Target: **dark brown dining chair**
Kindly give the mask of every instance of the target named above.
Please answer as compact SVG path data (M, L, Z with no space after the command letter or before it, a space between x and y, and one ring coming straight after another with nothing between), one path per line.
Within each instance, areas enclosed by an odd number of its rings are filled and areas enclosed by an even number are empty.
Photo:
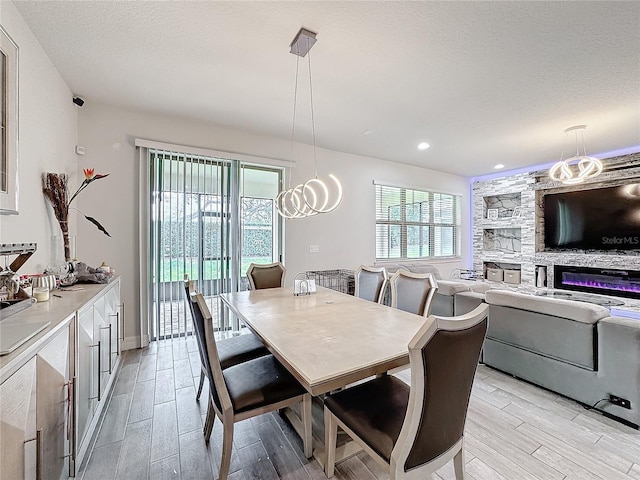
M429 316L434 296L437 291L437 282L431 273L414 273L399 268L392 276L390 280L391 290L391 306L395 308L422 316Z
M250 264L246 274L249 282L250 290L270 288L275 288L284 286L284 281L286 270L284 266L281 262L274 262L276 263L264 264L258 264L252 263Z
M256 336L250 333L245 334L218 340L217 343L220 362L223 369L261 356L269 354L268 350ZM186 299L193 323L196 340L201 361L201 366L200 379L196 399L199 400L207 373L207 369L206 365L208 361L205 352L205 341L199 329L197 328L193 305L195 290L194 283L186 278L184 284ZM208 411L207 416L213 414Z
M311 396L284 366L272 355L267 355L223 369L221 367L217 344L214 337L213 322L208 308L201 294L195 294L194 313L198 327L203 329L208 359L207 365L210 384L209 404L215 413L212 417L210 425L205 435L205 442L209 441L216 415L222 422L223 428L222 456L220 463L219 480L224 480L228 477L233 444L234 424L240 421L289 406L300 404L301 418L303 429L303 448L305 456L309 458L312 452L311 411Z
M408 345L411 368L411 386L407 385L396 377L385 375L325 397L325 471L328 478L334 475L337 428L341 428L373 458L390 471L390 480L429 478L431 474L453 459L456 480L464 480L464 429L472 385L487 327L488 305L483 304L467 314L457 317L429 317Z
M388 280L386 269L383 267L371 267L362 265L355 271L355 296L367 300L379 303L382 303L384 296Z

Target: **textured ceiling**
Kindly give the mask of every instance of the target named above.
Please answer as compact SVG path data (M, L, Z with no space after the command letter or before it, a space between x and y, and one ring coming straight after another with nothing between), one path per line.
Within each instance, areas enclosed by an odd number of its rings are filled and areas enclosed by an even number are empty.
M564 127L586 123L587 152L596 154L640 145L640 2L214 2L166 1L162 2L18 1L14 3L73 92L92 102L179 116L286 139L291 136L295 56L288 53L288 45L301 25L318 33L318 41L311 51L317 144L328 149L380 158L468 176L490 173L498 162L512 169L558 160L564 139ZM306 72L301 78L296 140L311 143ZM424 152L415 148L421 140L433 146Z

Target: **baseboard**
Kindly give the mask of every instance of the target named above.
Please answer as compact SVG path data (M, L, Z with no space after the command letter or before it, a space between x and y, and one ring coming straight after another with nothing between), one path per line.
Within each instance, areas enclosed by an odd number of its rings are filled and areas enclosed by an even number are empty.
M132 337L127 337L122 341L121 348L123 351L127 350L131 350L141 348L140 336L134 336ZM144 343L141 345L146 346L149 344L148 336L144 334L143 339Z

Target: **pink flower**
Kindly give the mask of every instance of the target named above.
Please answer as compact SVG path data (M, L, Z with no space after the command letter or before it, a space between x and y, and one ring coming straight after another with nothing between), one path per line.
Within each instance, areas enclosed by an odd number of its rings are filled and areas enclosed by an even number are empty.
M95 169L93 168L89 168L91 169L84 169L84 173L86 180L91 180L94 176Z

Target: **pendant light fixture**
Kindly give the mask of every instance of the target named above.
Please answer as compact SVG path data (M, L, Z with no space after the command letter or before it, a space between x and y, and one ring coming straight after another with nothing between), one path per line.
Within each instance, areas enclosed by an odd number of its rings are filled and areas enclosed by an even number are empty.
M291 188L290 183L288 189L279 193L275 202L278 213L285 218L303 218L333 211L340 205L343 197L343 191L341 183L335 175L329 173L328 178L332 181L329 185L322 179L318 177L316 144L315 135L315 122L314 115L310 49L317 42L315 33L301 27L290 46L290 52L298 57L296 61L296 74L294 92L294 100L292 130L292 158L295 133L299 68L300 58L307 57L308 62L309 80L310 105L315 176L303 183ZM289 183L291 178L291 170L290 168Z
M551 167L549 171L549 175L552 180L568 185L573 185L598 176L603 171L603 166L600 160L594 157L587 156L584 135L584 131L587 125L577 125L565 129L565 140L562 151L560 161ZM576 154L572 157L563 160L564 150L568 136L571 132L575 132L576 150ZM582 145L582 151L580 151L580 141Z

